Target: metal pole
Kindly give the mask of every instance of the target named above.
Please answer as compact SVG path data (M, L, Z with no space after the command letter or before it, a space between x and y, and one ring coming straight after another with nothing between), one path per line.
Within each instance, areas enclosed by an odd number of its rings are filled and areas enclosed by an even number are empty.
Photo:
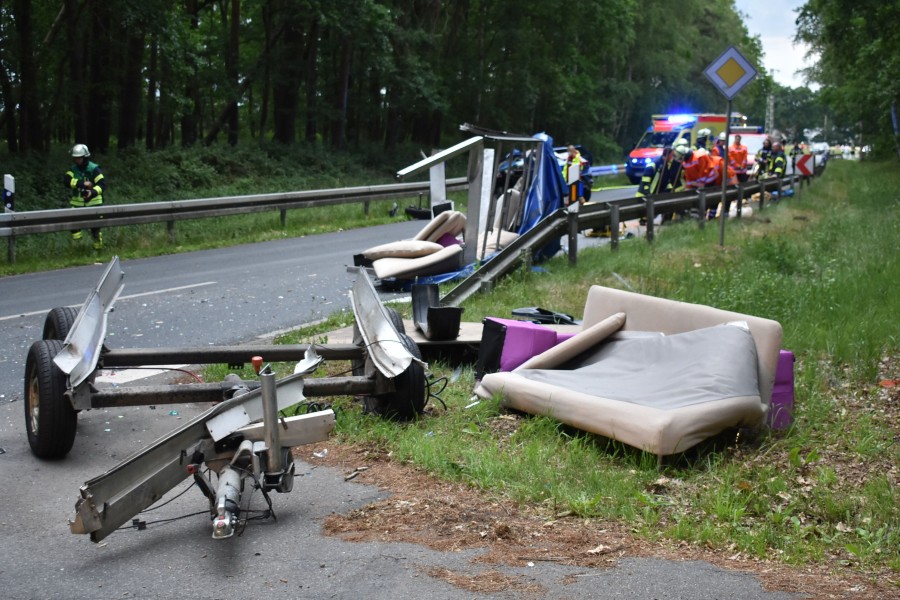
M699 229L705 229L706 213L706 194L705 190L701 189L698 192L698 199L699 221Z
M617 251L619 246L619 230L620 226L619 207L613 204L614 205L609 205L610 209L610 246L612 251Z
M278 418L276 383L276 378L270 367L266 366L260 373L262 396L264 436L267 447L268 464L267 472L274 473L279 473L283 471L283 463L281 455L281 448Z
M574 266L577 262L577 245L578 223L578 214L580 203L576 201L568 207L567 222L568 220L568 254L569 264Z
M737 217L740 218L742 217L742 206L745 195L745 190L743 182L738 182L738 196L736 209Z
M723 159L721 193L722 191L721 204L719 242L719 246L724 246L725 222L730 208L728 204L726 194L727 178L729 162L729 154L728 147L730 135L730 128L732 105L730 98L727 103L725 137L725 150Z
M647 224L646 237L648 242L652 243L654 239L655 212L654 202L651 195L645 198L646 206L646 211L645 216Z

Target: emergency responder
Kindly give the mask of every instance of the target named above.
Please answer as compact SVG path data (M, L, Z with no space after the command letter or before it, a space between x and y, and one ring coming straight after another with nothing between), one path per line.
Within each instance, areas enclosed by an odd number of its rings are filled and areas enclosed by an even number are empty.
M103 202L103 192L107 185L101 169L98 165L90 160L90 153L88 147L83 144L76 144L71 150L71 155L75 164L65 173L64 182L70 193L69 205L74 208L102 206ZM98 228L91 228L94 250L100 250L103 246L102 231ZM71 239L76 242L82 238L82 231L78 230L71 233Z
M676 159L681 160L684 174L686 189L700 189L722 185L722 178L726 177L726 185L735 185L737 180L733 170L725 165L724 160L717 156L713 156L708 152L702 149L692 150L686 145L679 145L674 151ZM715 208L708 213L709 218L715 218Z
M725 158L726 154L726 150L725 146L726 140L726 132L721 132L718 137L713 147L710 151L711 155L720 157L721 158Z
M756 156L756 175L757 179L765 178L769 174L772 152L772 140L768 137L766 137L763 142L762 146Z
M587 168L587 162L573 145L569 145L567 157L563 170L563 177L569 190L566 202L567 206L575 202L584 203L584 187L581 178L583 173Z
M682 164L676 159L672 148L668 146L663 148L662 155L646 166L642 174L641 182L635 195L639 197L673 192L684 188ZM662 213L663 221L671 220L674 214L672 211Z
M769 165L769 172L771 176L780 178L785 175L787 160L784 152L782 143L779 141L775 141L772 145L771 159Z
M706 150L709 138L712 133L710 129L706 128L701 128L697 133L697 138L696 142L695 149L702 149Z
M739 182L745 182L748 178L748 148L740 142L743 140L740 134L735 134L734 139L734 143L729 147L728 152L730 164L736 175Z
M672 192L683 185L682 179L682 165L675 157L672 147L664 147L662 155L646 166L642 174L641 182L636 193L636 197Z

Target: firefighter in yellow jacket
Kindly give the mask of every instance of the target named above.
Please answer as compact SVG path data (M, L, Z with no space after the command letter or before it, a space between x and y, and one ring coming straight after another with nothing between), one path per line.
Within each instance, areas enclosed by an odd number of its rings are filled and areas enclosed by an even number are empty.
M100 167L90 160L90 153L88 147L83 144L76 144L71 151L74 164L66 173L64 181L70 192L70 207L76 208L102 206L103 202L103 193L106 186L104 175ZM102 231L98 228L91 228L94 250L100 250L103 246ZM71 233L71 237L73 241L81 240L83 233L80 229Z

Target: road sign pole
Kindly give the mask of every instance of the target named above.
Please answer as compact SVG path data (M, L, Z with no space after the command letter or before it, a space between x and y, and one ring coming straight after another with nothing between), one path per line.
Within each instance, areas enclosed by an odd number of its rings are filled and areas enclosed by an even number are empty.
M728 99L726 112L725 147L722 170L721 197L720 223L719 242L720 246L724 246L725 221L730 208L726 200L726 189L728 177L729 156L728 143L729 145L732 104L731 99Z

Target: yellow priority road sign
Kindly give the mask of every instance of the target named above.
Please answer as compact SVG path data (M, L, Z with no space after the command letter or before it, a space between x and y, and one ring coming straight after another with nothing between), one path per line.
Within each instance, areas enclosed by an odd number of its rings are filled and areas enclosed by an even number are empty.
M728 100L732 100L737 93L748 83L757 76L758 72L753 66L733 45L728 49L708 67L704 72L707 77Z

